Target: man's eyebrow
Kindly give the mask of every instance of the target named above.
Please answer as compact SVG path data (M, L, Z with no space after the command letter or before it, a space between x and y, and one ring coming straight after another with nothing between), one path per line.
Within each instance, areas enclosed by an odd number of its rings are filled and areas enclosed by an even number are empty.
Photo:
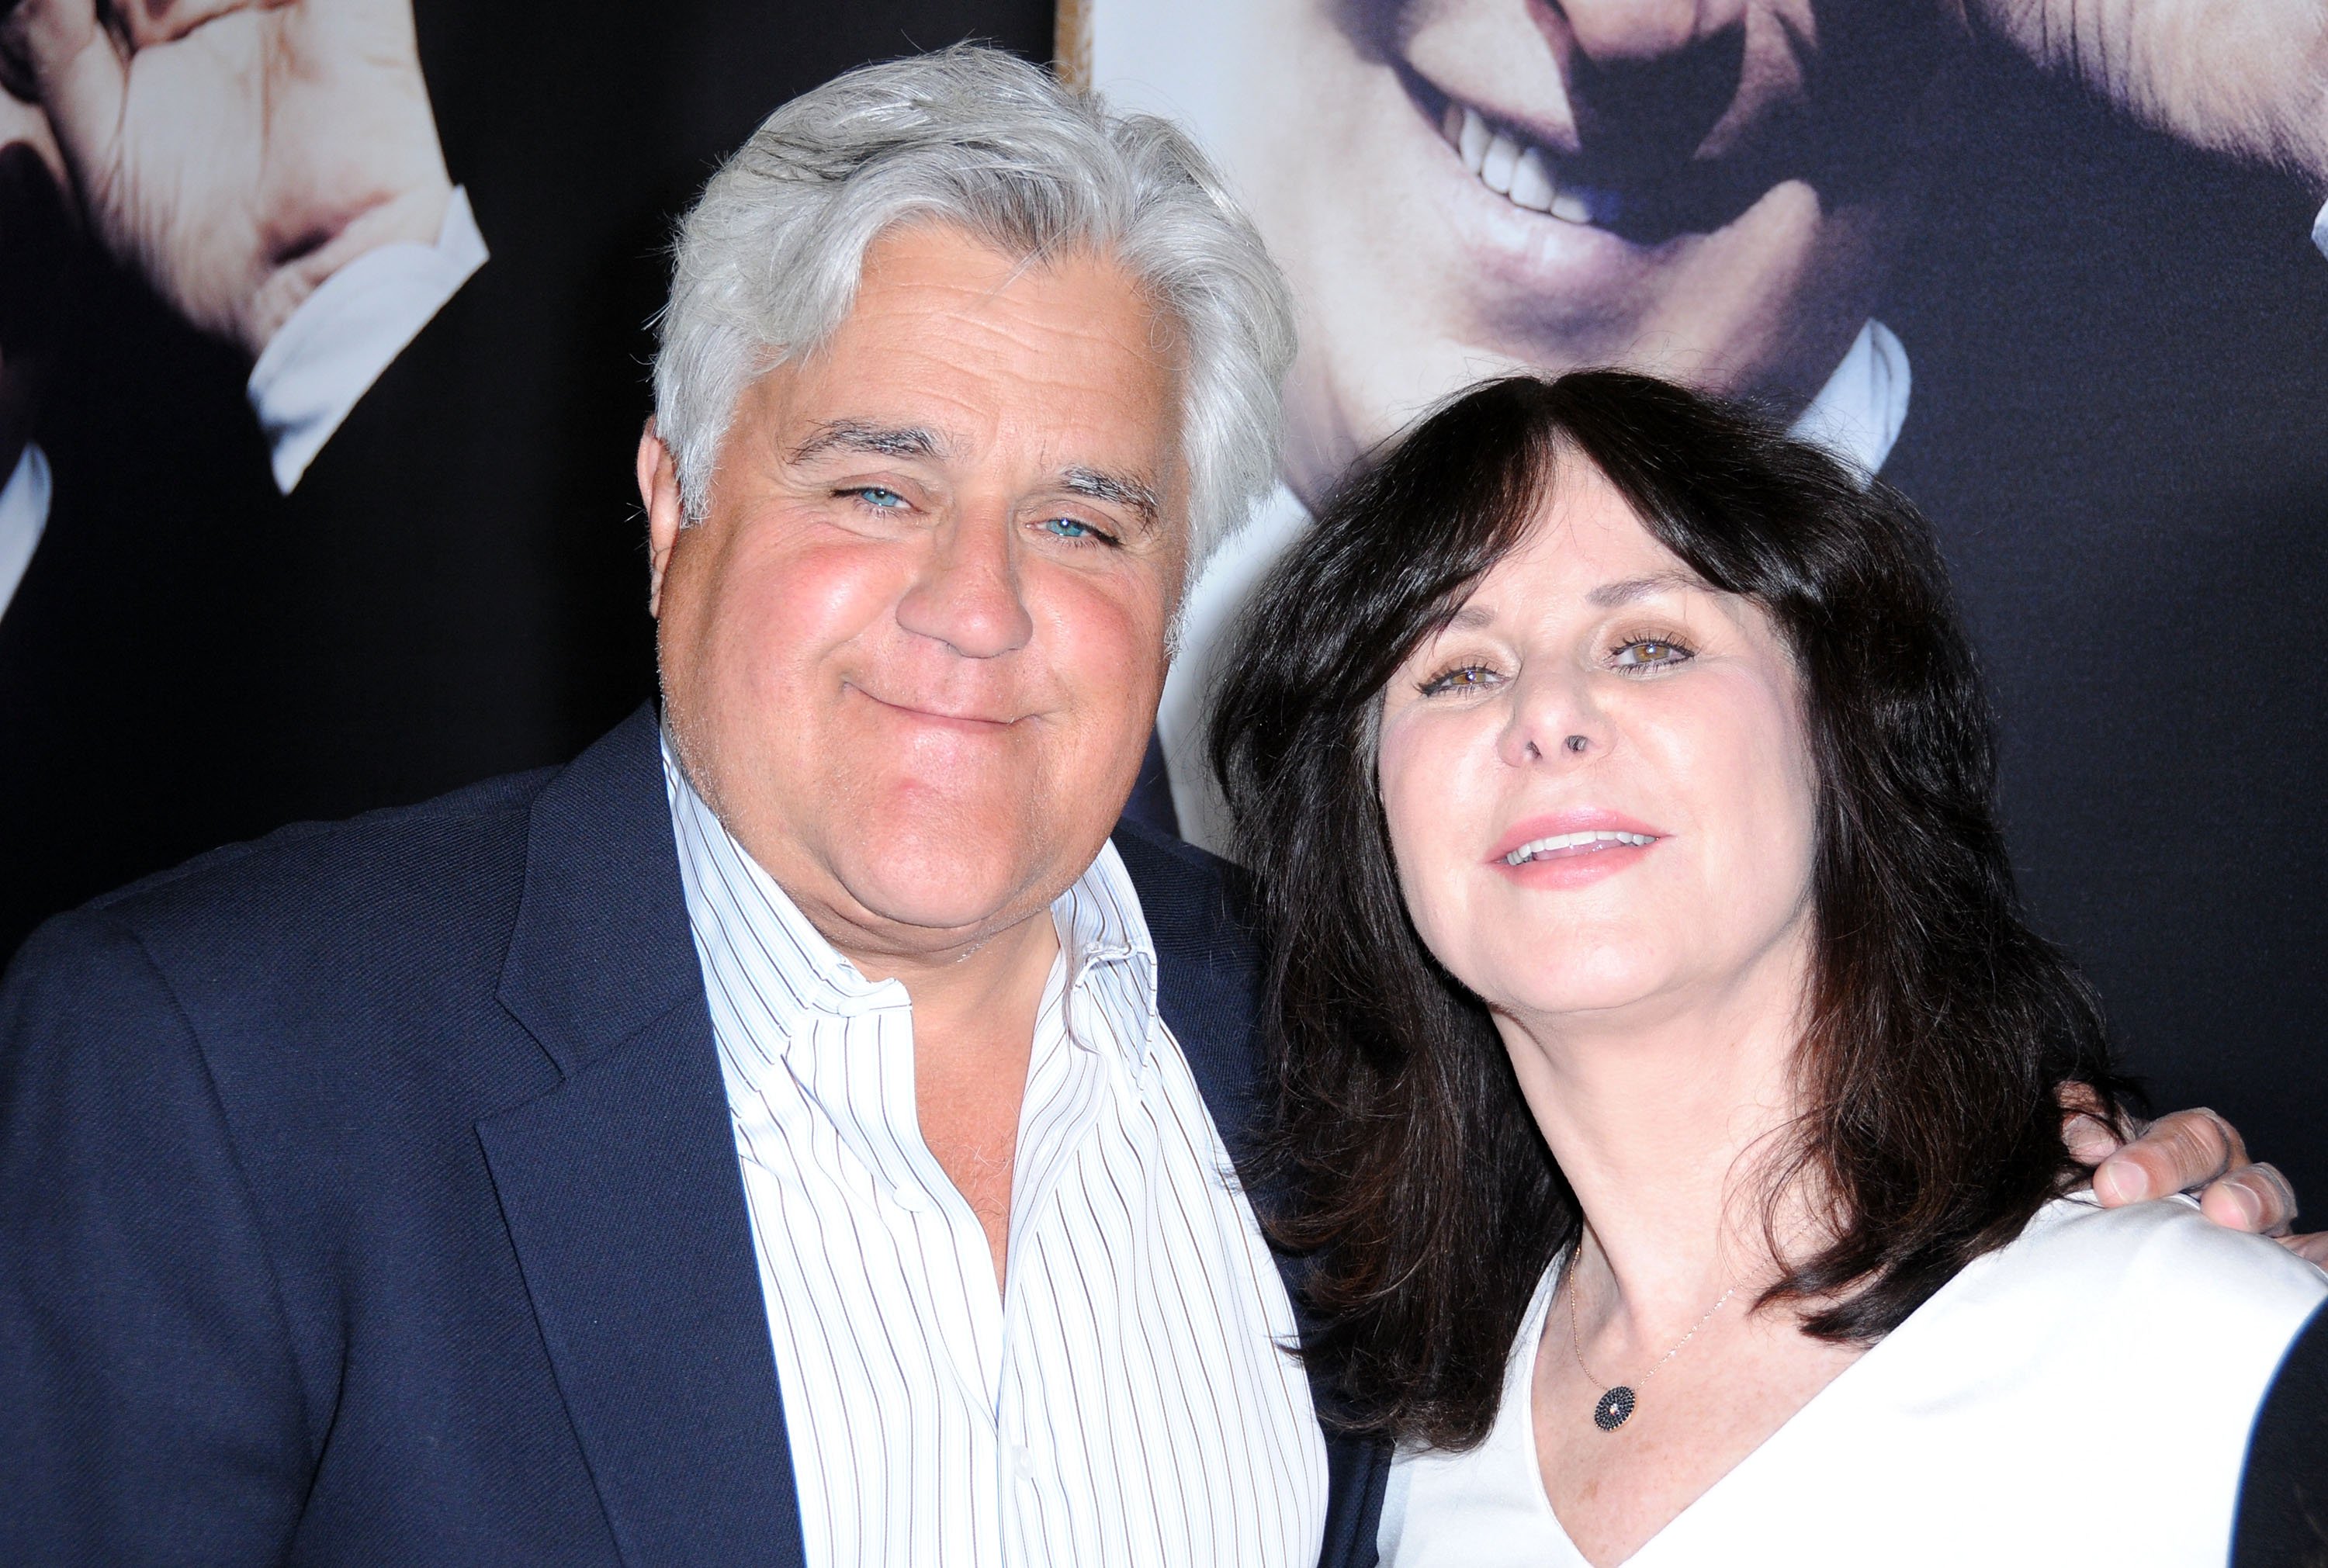
M1586 596L1588 602L1600 607L1614 607L1634 603L1666 591L1692 588L1704 586L1693 575L1682 572L1667 571L1607 583L1590 590Z
M881 425L868 421L845 419L824 422L788 454L789 461L796 465L834 451L893 457L936 458L944 456L947 446L942 437L927 428Z
M1062 477L1062 486L1071 493L1127 508L1137 513L1147 526L1153 527L1160 517L1162 509L1160 499L1153 487L1139 478L1077 466L1066 469Z

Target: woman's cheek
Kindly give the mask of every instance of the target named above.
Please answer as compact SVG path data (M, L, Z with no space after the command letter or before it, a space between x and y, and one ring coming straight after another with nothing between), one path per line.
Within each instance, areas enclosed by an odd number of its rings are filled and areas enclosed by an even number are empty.
M1441 885L1450 870L1450 850L1443 840L1450 826L1450 816L1431 785L1437 753L1429 727L1410 711L1387 717L1377 760L1378 777L1394 858L1403 895L1420 932L1431 940L1444 900Z

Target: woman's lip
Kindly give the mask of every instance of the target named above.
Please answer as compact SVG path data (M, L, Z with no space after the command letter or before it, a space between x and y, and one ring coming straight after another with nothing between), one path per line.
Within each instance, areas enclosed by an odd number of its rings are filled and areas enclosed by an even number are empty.
M1619 850L1643 850L1668 836L1664 831L1622 813L1602 809L1582 808L1543 815L1516 823L1500 837L1487 859L1491 865L1509 866L1542 863L1545 859L1576 858ZM1512 857L1535 848L1536 854L1515 862Z

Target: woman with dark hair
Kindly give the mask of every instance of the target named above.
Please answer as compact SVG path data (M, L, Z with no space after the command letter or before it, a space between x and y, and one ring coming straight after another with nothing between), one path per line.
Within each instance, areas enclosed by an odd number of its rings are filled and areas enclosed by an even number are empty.
M2062 1140L2065 1092L2114 1116L2124 1103L2092 992L2021 917L1995 815L1988 708L1929 534L1906 502L1748 413L1631 373L1491 381L1441 409L1341 493L1256 602L1219 699L1214 756L1263 898L1281 1069L1279 1240L1312 1255L1318 1357L1356 1424L1400 1441L1380 1538L1389 1564L2038 1560L2221 1563L2249 1423L2282 1354L2328 1289L2321 1272L2267 1242L2215 1229L2183 1200L2099 1209ZM2134 1389L2179 1441L2120 1446L2072 1415Z

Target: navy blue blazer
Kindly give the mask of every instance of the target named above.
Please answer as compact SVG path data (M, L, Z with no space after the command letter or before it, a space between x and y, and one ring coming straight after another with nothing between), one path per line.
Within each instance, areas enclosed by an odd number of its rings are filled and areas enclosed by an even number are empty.
M786 1432L727 1106L673 848L652 712L641 710L566 768L493 781L421 806L285 831L212 854L51 922L24 945L0 987L0 1563L54 1564L799 1564L803 1550ZM1254 955L1220 862L1127 826L1115 835L1159 952L1161 1004L1234 1157L1247 1154L1254 1109ZM1332 1483L1324 1563L1370 1565L1387 1460L1380 1446L1329 1436Z

